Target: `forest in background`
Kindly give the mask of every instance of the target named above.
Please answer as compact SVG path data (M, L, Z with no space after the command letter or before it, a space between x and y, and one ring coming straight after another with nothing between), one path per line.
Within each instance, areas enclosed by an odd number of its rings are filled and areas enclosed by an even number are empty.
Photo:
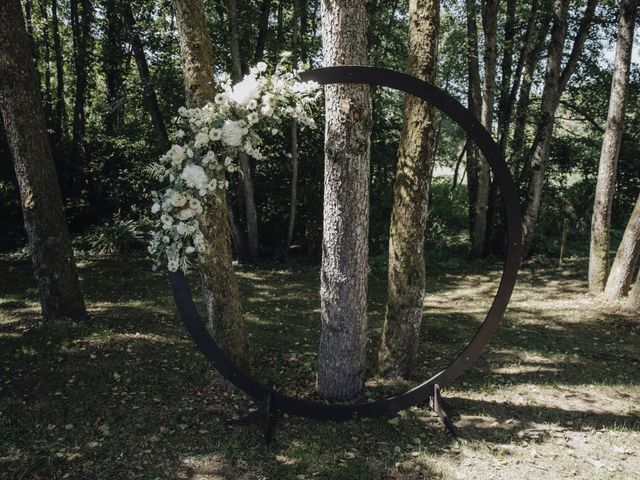
M171 2L134 2L74 0L27 0L24 5L33 56L37 63L44 100L45 115L68 220L76 248L104 252L144 248L152 182L143 170L163 152L152 115L159 115L172 135L178 107L185 104L178 35ZM530 254L556 257L559 253L564 219L569 222L567 255L587 256L599 156L607 113L619 10L618 2L602 1L595 8L593 22L576 57L575 69L560 99L545 174L541 209ZM551 18L550 1L522 2L500 2L496 27L494 111L499 113L511 101L510 119L493 118L494 136L500 142L525 199L529 174L525 166L540 113ZM290 51L310 68L322 66L318 3L308 0L243 2L228 1L206 2L206 15L213 44L216 73L247 69L261 59L274 63L282 51ZM239 236L234 243L235 254L246 260L282 258L288 235L292 188L291 136L284 133L272 139L272 156L263 162L250 161L251 190L238 178L231 180L230 203ZM434 179L429 206L428 246L435 249L450 248L453 255L465 255L470 248L464 133L447 118L437 116L436 171L449 173ZM384 256L387 250L398 144L402 122L403 95L380 88L372 90L373 119L371 161L370 254ZM298 141L299 158L295 223L290 237L295 256L319 258L322 232L323 138L321 130L301 132ZM612 215L612 249L618 244L640 189L638 103L639 81L637 63L632 64ZM467 57L468 17L464 2L442 2L437 84L466 105L469 83ZM372 1L367 4L369 64L404 71L406 58L408 2ZM25 246L18 190L4 129L0 126L0 162L1 250L8 252ZM493 191L489 198L486 240L478 254L500 256L503 252L499 198ZM569 62L571 42L575 39L585 12L583 2L570 2L568 17L568 36L563 63ZM484 75L486 51L481 7L476 13L479 67ZM149 104L150 89L158 102Z

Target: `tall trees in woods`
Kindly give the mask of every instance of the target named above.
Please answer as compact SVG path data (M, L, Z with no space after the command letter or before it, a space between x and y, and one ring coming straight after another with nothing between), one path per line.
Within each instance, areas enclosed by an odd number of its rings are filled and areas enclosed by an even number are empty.
M379 357L379 371L386 375L406 375L417 351L425 289L425 266L424 251L427 205L430 177L434 160L434 148L436 132L434 107L418 98L406 95L404 107L404 122L399 144L393 206L389 237L389 253L388 296ZM437 66L437 55L439 24L439 0L410 0L409 5L409 36L407 72L430 83L435 85Z
M45 124L38 75L34 64L19 0L8 0L3 2L2 14L0 18L0 107L13 159L20 192L25 228L28 236L35 276L39 287L43 317L47 320L63 317L78 319L86 315L85 308L66 223L61 196Z
M488 163L474 143L468 140L466 144L467 167L471 256L478 257L483 255L486 229L486 218L490 180L490 172ZM471 113L478 119L485 120L483 113L483 101L481 90L477 25L477 7L476 0L465 0L467 31L468 106ZM495 30L489 37L493 44L493 59L487 68L494 71L493 82L486 81L491 85L495 83ZM495 1L491 0L485 10L490 8L490 12L483 12L483 17L493 25L494 5ZM494 94L490 92L491 102ZM492 119L488 112L486 118Z
M607 284L608 293L613 294L613 288L617 290L615 296L626 288L615 287L614 284L619 284L618 272L612 272L611 285L607 281L610 243L609 234L619 152L622 138L633 41L633 34L638 3L637 0L623 0L621 4L614 63L607 120L601 151L592 219L589 264L589 292L596 294L601 293ZM630 285L630 279L626 287Z
M206 240L206 249L203 255L202 269L204 281L203 287L211 293L213 306L212 311L214 327L214 334L219 344L238 365L248 368L249 356L248 343L240 301L240 295L232 264L227 200L224 193L210 200L206 209L206 214L199 218L200 227ZM190 106L201 106L214 101L213 70L213 49L206 23L202 0L173 0L180 40L180 46L187 101Z
M239 161L242 173L242 178L241 178L246 217L247 229L247 245L249 254L252 260L256 260L259 255L259 243L258 220L252 174L248 155L242 151L239 155ZM236 81L241 81L243 74L243 64L241 56L239 39L240 35L238 23L238 7L237 0L227 0L227 6L229 18L229 35L232 66L232 78Z
M369 165L371 118L368 86L362 85L340 85L328 85L325 90L325 154L322 264L321 269L321 328L316 388L321 396L334 399L349 399L362 389L365 366L365 352L367 313L369 182ZM367 17L364 0L322 0L322 26L323 56L325 65L364 65L367 61L367 47L366 43Z
M526 171L528 182L526 186L526 196L524 201L522 226L523 230L523 254L528 256L541 203L544 180L545 168L549 155L550 147L555 121L555 113L564 90L574 72L592 23L597 0L588 0L584 13L580 21L569 56L563 68L562 62L565 51L564 47L568 29L568 20L569 0L553 0L553 20L543 89L540 110L536 124L535 134L532 147L526 161Z
M85 107L89 77L88 73L91 51L91 28L93 17L92 0L70 0L71 26L72 30L75 77L75 91L72 127L71 160L72 164L68 165L68 180L69 186L73 186L75 171L79 168L78 163L81 156L82 142L84 138L86 122L85 113Z

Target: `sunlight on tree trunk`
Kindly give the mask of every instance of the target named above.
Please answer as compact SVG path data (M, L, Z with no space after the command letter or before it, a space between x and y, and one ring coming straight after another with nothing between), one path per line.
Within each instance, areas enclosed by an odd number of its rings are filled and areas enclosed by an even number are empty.
M365 367L365 356L367 312L369 201L369 171L370 134L372 125L368 85L330 85L325 88L325 147L323 248L321 274L321 329L316 390L323 397L333 399L350 399L362 390ZM364 65L367 61L366 30L367 20L364 0L323 0L321 17L324 60L325 65Z
M232 264L226 193L222 192L208 202L205 215L199 217L200 227L206 240L206 249L203 255L202 271L206 289L210 292L209 302L213 303L214 338L235 363L246 369L249 365L249 350L240 301L240 295ZM202 0L174 0L175 13L179 32L181 53L187 98L190 105L198 107L214 101L213 72L213 50L206 24Z
M424 250L428 195L432 166L434 162L435 122L435 110L430 104L418 98L407 95L405 99L403 128L400 139L389 240L388 294L385 319L379 356L379 370L381 374L391 376L404 376L409 372L418 347L425 288L425 265ZM439 28L439 0L411 0L409 4L409 39L407 72L432 84L436 84L438 34Z
M590 294L600 294L604 289L607 277L609 262L609 231L611 220L611 213L615 189L617 166L623 131L626 108L626 100L633 41L633 35L637 5L637 0L627 0L622 3L618 29L615 57L607 120L601 151L591 226L591 233L588 280Z
M610 299L618 299L624 297L629 290L640 253L640 195L639 195L617 251L607 282L605 290L605 296Z

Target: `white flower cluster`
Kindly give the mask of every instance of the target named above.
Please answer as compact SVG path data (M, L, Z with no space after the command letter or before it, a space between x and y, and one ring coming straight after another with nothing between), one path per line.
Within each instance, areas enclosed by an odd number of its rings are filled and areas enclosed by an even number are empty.
M166 262L169 271L188 270L193 258L199 259L205 248L205 240L199 226L198 217L206 214L206 206L219 190L223 195L228 185L224 172L238 172L237 157L241 151L258 160L263 159L261 132L275 133L285 121L295 119L303 126L315 128L311 112L321 94L320 85L314 82L299 82L298 71L287 69L281 61L271 74L267 74L267 65L261 61L237 84L233 85L228 74L218 79L219 92L215 96L214 102L200 108L188 109L181 106L179 114L185 127L177 132L178 142L155 163L148 168L148 172L167 187L163 190L155 193L151 212L157 218L158 226L152 235L148 250L157 260L156 267Z

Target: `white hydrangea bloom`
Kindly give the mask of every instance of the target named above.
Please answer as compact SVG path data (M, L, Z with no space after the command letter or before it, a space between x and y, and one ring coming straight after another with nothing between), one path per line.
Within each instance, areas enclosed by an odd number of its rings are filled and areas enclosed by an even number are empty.
M204 170L203 166L192 164L188 164L184 169L181 174L181 178L186 182L187 186L192 188L201 189L205 188L209 180L207 175ZM185 202L180 205L175 206L183 206L186 201L186 197Z
M258 98L260 94L260 87L254 75L249 74L244 77L244 79L233 87L231 99L240 105L245 106L249 104L249 102Z

